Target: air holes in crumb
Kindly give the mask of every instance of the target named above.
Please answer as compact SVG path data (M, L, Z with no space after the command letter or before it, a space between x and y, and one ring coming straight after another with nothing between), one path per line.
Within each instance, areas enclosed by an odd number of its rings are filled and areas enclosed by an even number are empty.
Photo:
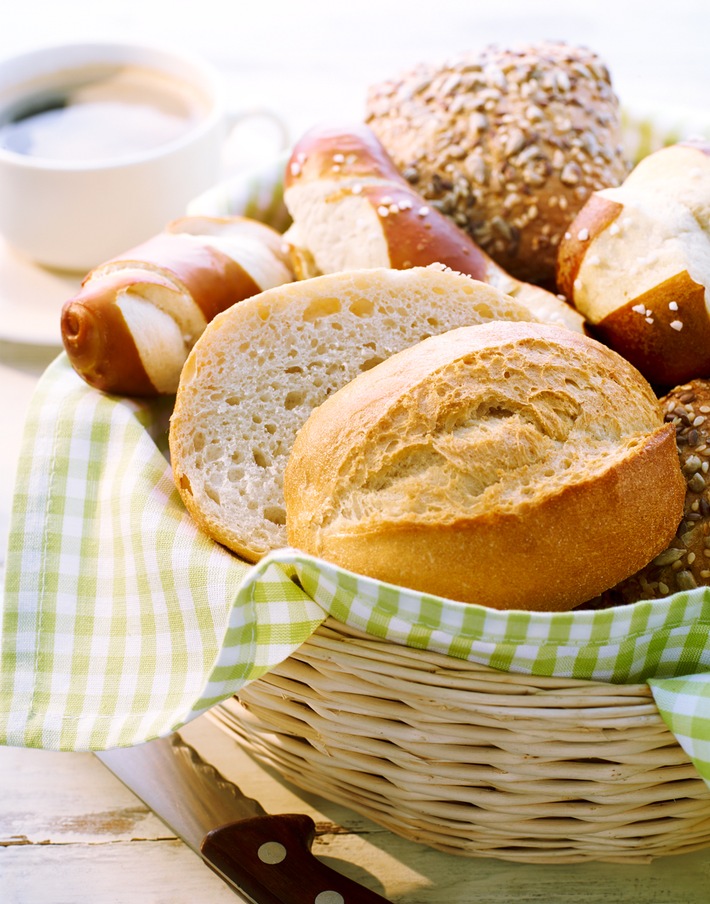
M205 436L201 433L195 433L193 440L193 448L196 453L202 451L205 445Z
M349 307L349 309L356 317L368 317L372 315L374 309L374 305L371 299L364 297L360 297L352 302Z
M224 401L229 406L236 406L240 404L240 399L235 396L227 396Z
M255 449L253 451L253 455L254 461L258 467L264 468L268 468L268 461L266 457L261 450Z
M180 488L184 491L192 494L191 485L189 478L185 475L181 475L179 481Z
M220 499L219 492L213 487L208 484L205 484L205 493L216 505L220 505Z
M384 360L382 357L374 356L367 359L360 364L360 371L363 372L373 368Z
M287 394L284 401L284 408L287 410L291 410L304 402L304 395L303 391L294 390Z
M264 508L263 514L265 519L277 525L283 526L286 522L286 514L283 508L276 506L268 506Z
M307 306L304 311L302 317L305 322L313 322L323 317L338 313L341 309L341 304L339 299L334 297L328 298L317 298Z
M276 425L275 425L271 423L267 423L265 426L265 430L271 435L275 434L277 430Z
M292 374L299 373L303 373L303 368L297 365L293 365L285 369L285 373Z
M440 321L435 317L430 317L428 318L427 319L427 323L434 328L435 328L439 327L440 323Z

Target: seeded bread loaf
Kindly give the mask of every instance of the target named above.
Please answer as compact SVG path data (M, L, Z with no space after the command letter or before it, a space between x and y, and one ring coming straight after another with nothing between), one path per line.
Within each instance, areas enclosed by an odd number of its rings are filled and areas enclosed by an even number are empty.
M285 175L284 198L294 223L285 236L293 249L296 273L301 277L350 269L381 267L404 269L438 262L494 286L525 304L540 321L558 323L579 331L584 331L584 319L575 308L544 288L517 280L497 264L455 223L426 202L403 177L373 132L365 126L319 126L308 131L294 146Z
M186 506L199 526L209 535L251 562L287 543L282 483L286 461L296 434L310 412L349 380L400 350L433 334L493 319L531 320L531 313L516 301L487 285L437 266L400 271L387 269L356 271L317 277L276 288L239 303L214 319L198 340L183 369L170 428L170 452L176 484Z
M689 141L661 149L643 159L619 187L596 192L584 206L567 231L559 248L558 281L561 290L588 320L600 338L633 363L655 385L667 388L710 373L710 143Z
M679 591L710 585L710 380L698 379L677 387L661 399L665 420L674 426L681 467L686 483L686 491L683 515L676 532L668 547L659 553L649 564L632 576L588 603L590 609L631 603L644 599L657 599Z
M406 73L372 86L367 96L366 119L400 169L422 196L461 226L504 270L524 281L553 285L558 244L564 231L592 191L621 183L629 168L621 142L620 112L607 67L593 51L553 41L507 49L491 46L478 53L467 53L441 66L422 64Z
M569 610L633 572L667 546L681 517L685 487L680 471L672 424L664 424L658 401L643 377L618 355L592 339L560 327L533 323L498 322L458 329L411 347L356 378L314 410L297 436L286 469L284 486L289 544L355 572L436 595L493 607L538 610Z

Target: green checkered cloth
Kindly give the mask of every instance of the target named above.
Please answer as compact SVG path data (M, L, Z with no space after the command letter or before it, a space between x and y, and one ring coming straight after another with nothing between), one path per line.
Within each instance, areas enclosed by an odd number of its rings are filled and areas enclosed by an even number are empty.
M135 744L172 731L268 671L306 641L328 615L380 638L522 673L632 683L649 680L664 718L706 778L710 777L710 589L614 609L553 614L495 610L427 596L353 574L291 549L279 550L251 567L202 534L184 509L165 452L171 400L140 402L102 395L84 384L62 354L43 375L33 398L23 444L10 531L0 649L0 743L75 751Z

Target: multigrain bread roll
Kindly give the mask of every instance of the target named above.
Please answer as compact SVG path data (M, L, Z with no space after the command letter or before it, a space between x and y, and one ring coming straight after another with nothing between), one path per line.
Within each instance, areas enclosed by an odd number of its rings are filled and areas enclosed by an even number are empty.
M710 143L689 141L659 150L643 159L619 187L595 192L567 230L560 246L558 265L558 286L588 320L600 338L633 363L653 383L668 388L696 377L710 376L710 162Z
M314 407L362 371L426 337L464 325L481 323L492 319L531 320L530 312L511 298L482 283L436 266L402 271L388 269L366 270L322 276L273 289L244 301L215 318L197 342L183 368L170 427L170 450L175 481L186 507L203 531L251 562L287 543L282 482L286 461L296 434Z
M422 196L461 226L505 270L524 282L553 284L558 243L564 231L592 191L620 183L630 168L622 148L619 103L612 89L608 68L593 51L553 41L507 49L491 46L478 53L467 53L443 65L421 64L406 73L373 86L367 96L366 119L400 169Z
M248 218L189 216L170 222L164 231L139 246L91 271L84 279L80 291L64 304L61 317L62 340L71 364L87 383L107 393L145 397L175 393L185 357L209 321L219 312L245 298L293 279L289 258L279 233L264 224Z
M665 420L674 426L681 467L686 484L686 491L683 516L669 545L640 571L586 604L586 608L599 608L632 603L644 599L658 599L679 591L710 585L710 380L697 379L675 388L661 400Z
M673 425L665 424L655 395L639 372L597 341L557 326L519 322L498 322L460 329L420 342L354 379L315 410L297 436L286 469L284 486L289 544L352 571L431 594L503 609L568 610L632 573L667 546L681 517L685 487L678 463Z
M287 167L284 184L284 199L294 223L285 236L293 250L296 274L301 277L350 269L385 267L403 269L437 262L490 284L525 304L540 321L558 323L579 331L584 331L584 319L571 305L545 289L516 279L505 271L474 243L453 221L425 202L400 173L372 130L364 126L319 126L310 130L295 144Z

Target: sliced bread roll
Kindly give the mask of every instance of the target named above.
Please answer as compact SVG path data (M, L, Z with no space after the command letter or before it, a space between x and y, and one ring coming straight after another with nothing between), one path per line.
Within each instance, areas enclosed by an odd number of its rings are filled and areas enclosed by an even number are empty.
M680 472L673 425L664 423L659 403L643 377L620 356L594 340L561 327L535 323L500 322L462 328L425 341L394 356L335 393L311 415L297 437L286 469L284 486L289 544L353 571L419 591L496 608L563 610L572 608L635 571L667 546L682 515L685 484Z
M217 316L198 340L183 369L170 428L170 452L176 484L189 512L204 532L248 560L254 561L287 542L282 484L284 468L297 432L315 407L357 375L399 351L427 337L458 327L498 319L518 320L533 319L528 309L494 288L438 266L401 271L380 269L326 275L275 288L246 300Z

